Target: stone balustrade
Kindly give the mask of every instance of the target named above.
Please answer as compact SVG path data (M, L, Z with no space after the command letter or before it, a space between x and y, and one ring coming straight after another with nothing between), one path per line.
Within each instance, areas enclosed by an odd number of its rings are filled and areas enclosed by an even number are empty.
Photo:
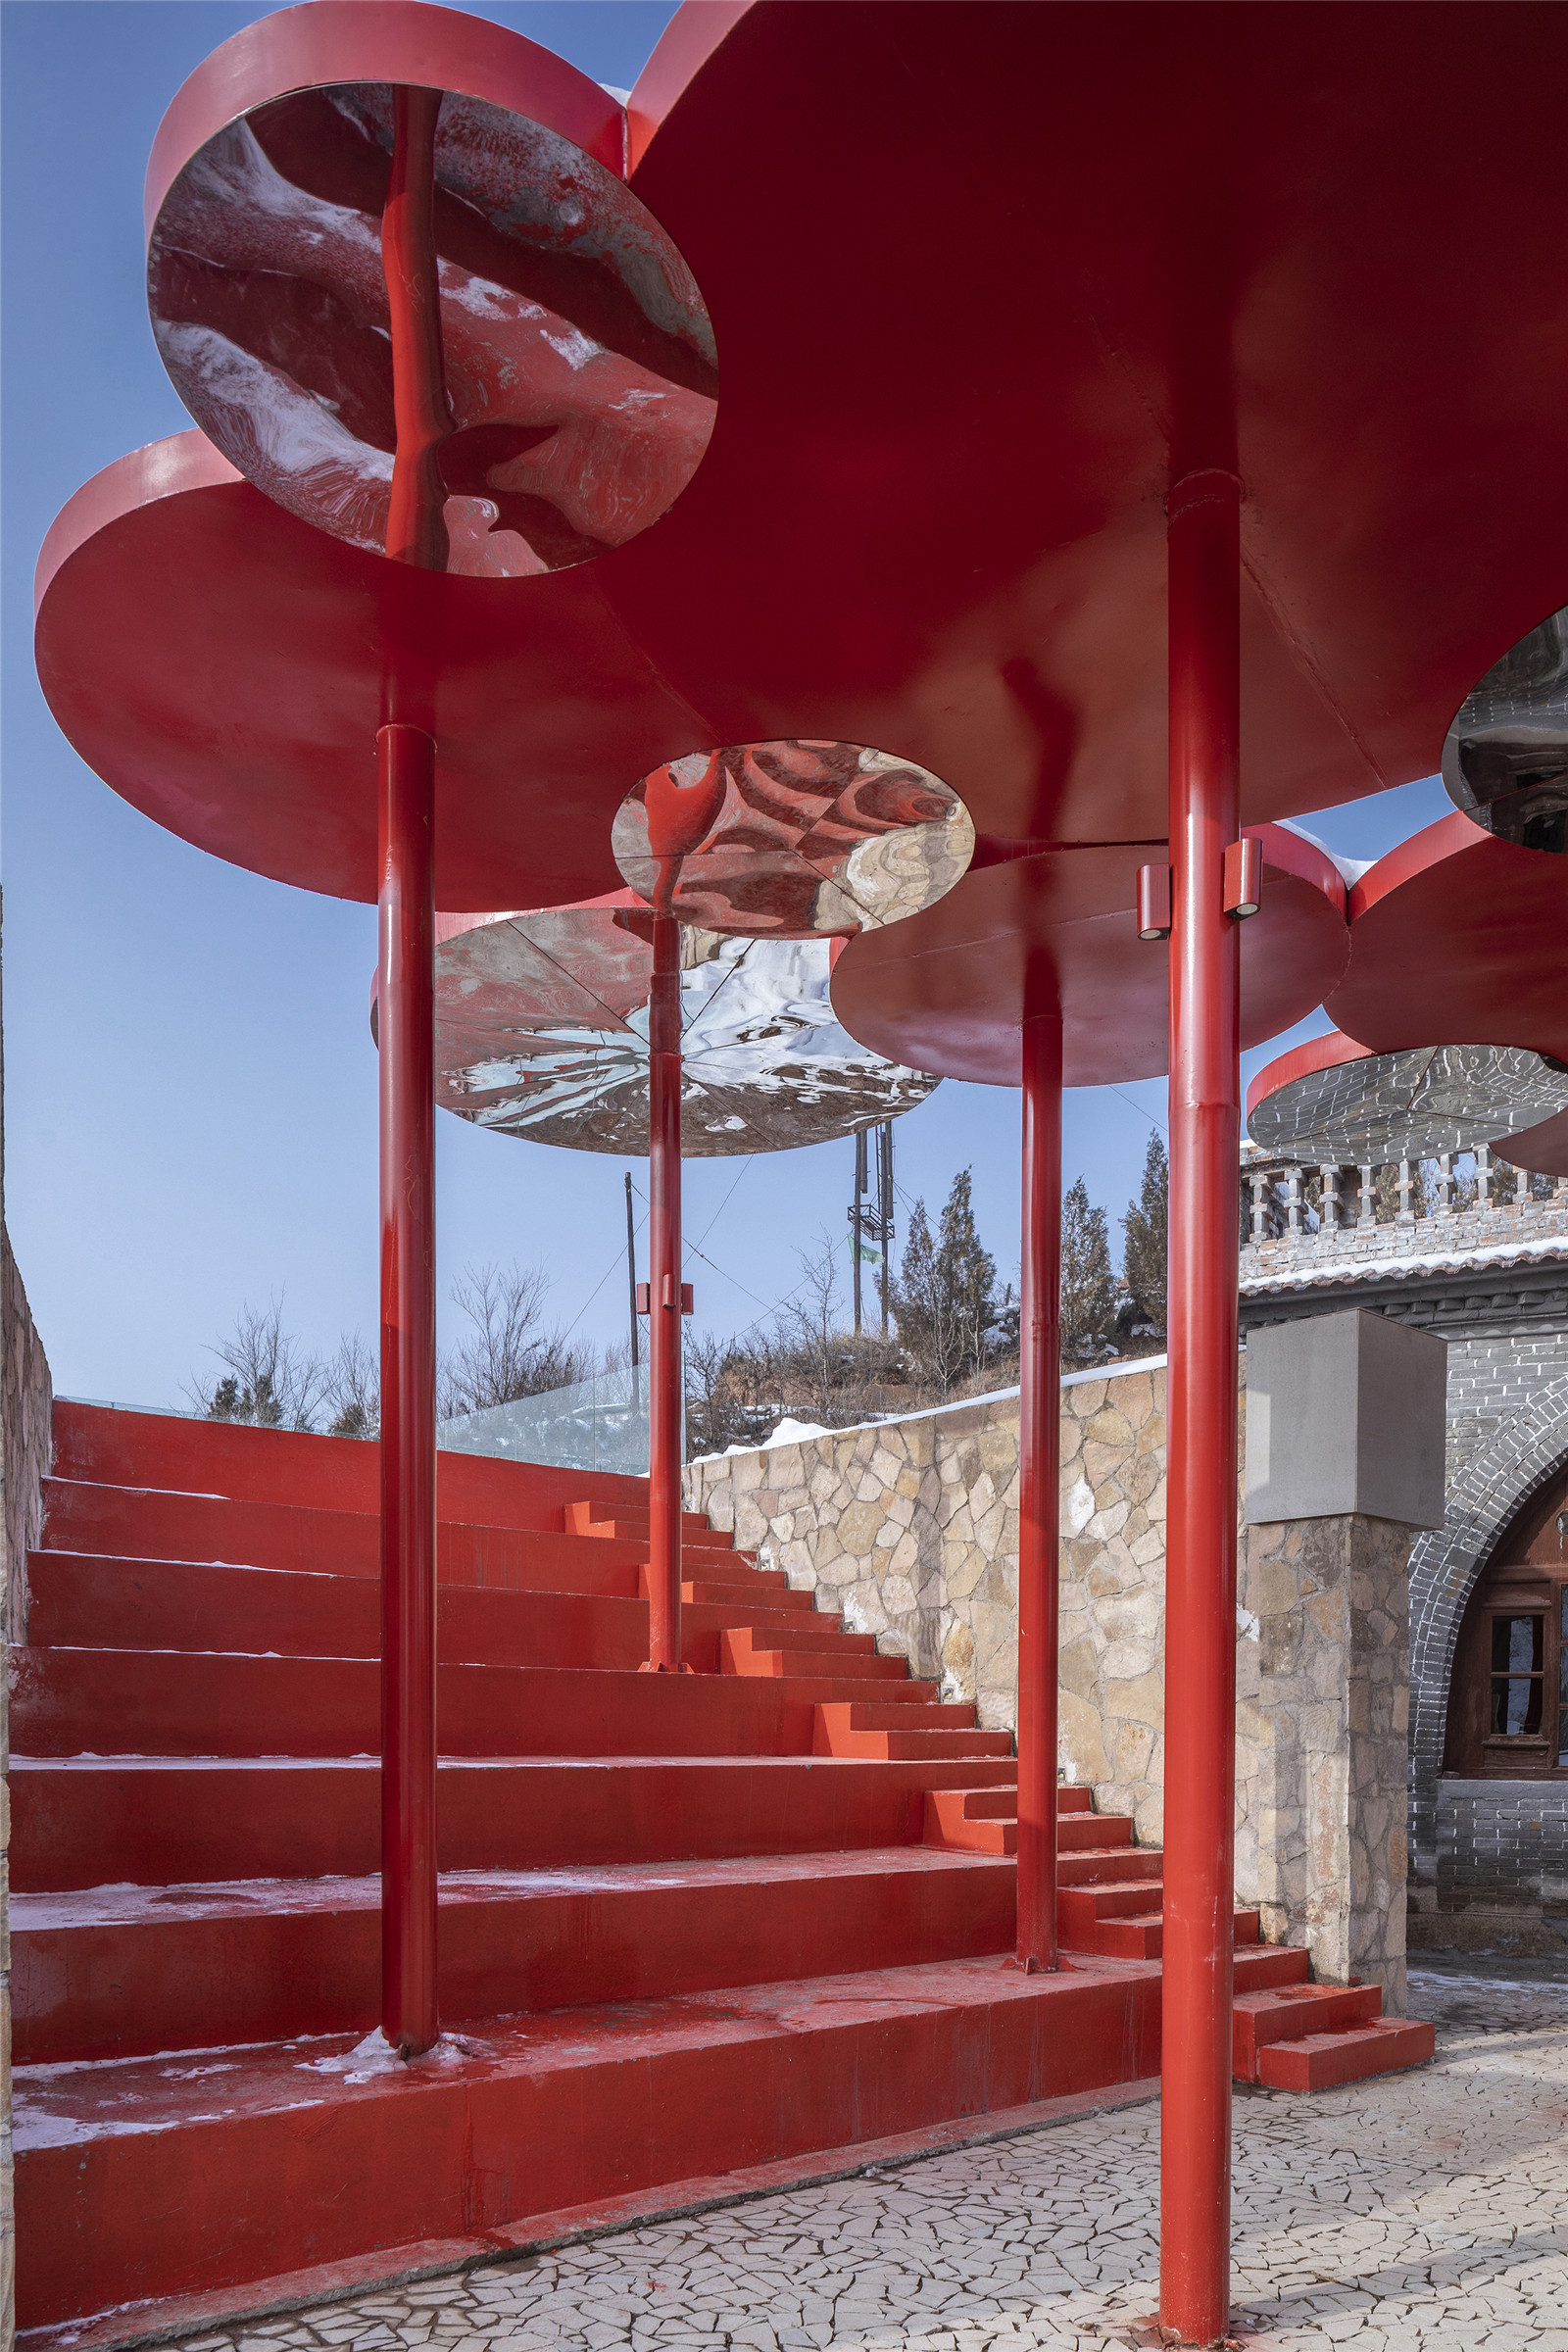
M1568 1239L1568 1183L1516 1170L1482 1147L1473 1152L1421 1161L1406 1159L1346 1168L1310 1165L1248 1147L1241 1157L1243 1223L1240 1270L1244 1289L1309 1268L1460 1253Z

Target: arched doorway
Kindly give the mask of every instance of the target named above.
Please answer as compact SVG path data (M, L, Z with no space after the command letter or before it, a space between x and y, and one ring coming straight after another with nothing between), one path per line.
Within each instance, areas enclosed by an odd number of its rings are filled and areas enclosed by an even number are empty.
M1532 1497L1503 1532L1470 1597L1460 1627L1449 1689L1444 1771L1469 1779L1568 1779L1568 1472L1566 1467Z

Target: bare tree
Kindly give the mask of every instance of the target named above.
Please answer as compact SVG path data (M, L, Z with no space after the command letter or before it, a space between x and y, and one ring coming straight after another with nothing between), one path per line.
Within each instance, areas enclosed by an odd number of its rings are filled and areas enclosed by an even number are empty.
M227 1370L210 1391L198 1374L186 1386L185 1395L207 1417L249 1424L311 1431L327 1394L327 1373L318 1357L301 1349L282 1327L282 1298L274 1298L265 1312L246 1303L237 1317L232 1335L208 1348Z
M379 1370L375 1357L357 1333L341 1336L336 1353L325 1367L322 1405L328 1417L328 1435L369 1440L378 1438L380 1410Z
M468 1334L446 1353L440 1368L439 1408L443 1419L477 1411L591 1378L597 1366L592 1347L571 1345L568 1335L543 1318L551 1281L544 1269L513 1266L502 1268L492 1265L467 1269L450 1295L471 1325Z
M839 1282L834 1239L820 1228L814 1251L797 1250L803 1277L792 1296L781 1304L776 1317L777 1333L786 1350L797 1359L798 1371L809 1383L811 1408L816 1418L830 1426L833 1418L836 1360L840 1353Z

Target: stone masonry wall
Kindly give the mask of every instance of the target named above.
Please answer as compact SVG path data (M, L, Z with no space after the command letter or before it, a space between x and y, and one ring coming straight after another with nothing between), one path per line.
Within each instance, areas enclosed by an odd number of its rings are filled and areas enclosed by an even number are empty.
M1389 1565L1408 1534L1363 1521L1331 1523L1345 1558L1336 1572L1314 1523L1272 1532L1274 1553L1244 1547L1238 1627L1237 1894L1262 1907L1272 1939L1312 1944L1324 1974L1375 1973L1402 2006L1402 1866L1390 1892L1389 1870L1402 1861L1405 1775L1402 1717L1394 1748L1371 1731L1374 1684L1392 1711L1407 1701L1407 1630ZM985 1728L1015 1728L1018 1399L1015 1391L894 1422L689 1465L686 1503L863 1632L953 1699L974 1703ZM1165 1373L1158 1361L1063 1383L1061 1435L1060 1766L1068 1781L1090 1787L1099 1809L1132 1814L1141 1842L1159 1843L1163 1832ZM1356 1840L1368 1856L1354 1898L1355 1919L1331 1920ZM1316 1833L1339 1784L1361 1790L1355 1809L1347 1794L1337 1843ZM1291 1660L1263 1676L1259 1637L1267 1615L1274 1658ZM1315 1707L1304 1733L1291 1729L1303 1689ZM1368 1771L1376 1775L1390 1822L1374 1812ZM1357 1658L1357 1644L1380 1652L1378 1670ZM1290 1793L1316 1775L1317 1795ZM1289 1638L1273 1620L1298 1614ZM1361 1915L1381 1906L1381 1925Z

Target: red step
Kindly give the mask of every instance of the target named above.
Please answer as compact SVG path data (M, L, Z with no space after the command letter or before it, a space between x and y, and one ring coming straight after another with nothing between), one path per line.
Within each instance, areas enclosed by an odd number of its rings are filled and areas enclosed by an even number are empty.
M55 1398L53 1419L56 1477L113 1487L153 1489L369 1515L379 1513L379 1449L376 1444L169 1414L140 1412ZM565 1505L582 1494L582 1472L445 1449L438 1454L438 1507L443 1517L496 1526L561 1532ZM611 1507L647 1513L647 1478L598 1474L595 1491Z
M128 1562L88 1554L43 1551L30 1554L29 1645L241 1651L301 1656L377 1657L380 1644L379 1588L368 1579L156 1560ZM446 1585L438 1590L438 1652L445 1661L633 1670L648 1656L648 1601L620 1594L509 1590ZM735 1607L703 1600L682 1611L683 1657L698 1673L719 1672L719 1634L734 1622ZM793 1642L797 1613L756 1603L752 1607L760 1633L771 1625ZM636 1586L627 1569L613 1569L605 1578Z
M598 1538L628 1534L646 1542L652 1520L645 1496L641 1503L624 1498L605 1497L573 1500L564 1506L563 1524L566 1531L580 1536ZM705 1514L681 1511L680 1524L683 1550L689 1541L708 1548L733 1550L731 1541L714 1532Z
M380 1674L376 1662L248 1655L13 1648L11 1737L16 1752L34 1755L102 1754L112 1740L115 1752L186 1756L248 1755L341 1757L374 1753L379 1742ZM444 1665L438 1671L441 1748L450 1755L803 1755L812 1752L817 1703L850 1700L864 1685L808 1656L794 1661L789 1677L665 1676L597 1670ZM915 1707L932 1695L933 1686L889 1682L882 1693ZM997 1752L994 1744L955 1748L936 1746L868 1752L938 1755Z
M445 2024L769 1982L843 1974L873 1948L887 1967L944 1962L1011 1949L1015 1935L1014 1873L1004 1863L911 1848L527 1873L473 1872L441 1885L439 2007ZM15 1897L12 1912L13 2046L16 2064L59 2062L370 2029L378 2017L380 1967L379 1879L140 1887Z
M1435 2055L1435 2028L1431 2022L1385 2018L1377 2023L1267 2044L1258 2055L1258 2081L1268 2086L1296 2092L1319 2091L1423 2063Z
M653 2187L691 2180L1152 2075L1158 2065L1158 1972L1087 1963L1055 1976L1022 1976L999 1957L673 1996L657 2002L490 2022L413 2066L379 2074L345 2065L350 2037L212 2052L195 2067L140 2058L60 2071L17 2070L17 2321L25 2328L150 2298L217 2288L384 2249L393 2276L400 2244L528 2236L529 2219Z
M56 1480L44 1481L44 1548L130 1558L159 1558L376 1579L379 1575L379 1521L374 1516L271 1502L238 1501L216 1495L142 1492ZM591 1591L611 1569L632 1570L631 1582L612 1587L635 1596L647 1542L604 1543L554 1532L441 1520L437 1532L437 1574L443 1583L552 1590L572 1590L572 1570L584 1575ZM733 1553L691 1554L694 1573L708 1560L732 1568Z
M881 1703L832 1698L817 1707L814 1745L816 1754L846 1757L1010 1757L1012 1739L1007 1733L985 1733L962 1727L954 1718L967 1716L972 1725L972 1708L923 1705L917 1714L887 1716ZM899 1687L877 1694L883 1703Z
M446 1871L521 1870L842 1850L920 1843L926 1789L995 1779L990 1761L910 1762L729 1756L443 1760L439 1770L440 1865ZM18 1892L257 1878L355 1877L378 1869L380 1845L378 1761L13 1757L11 1883Z
M729 1676L760 1678L811 1674L869 1683L898 1683L907 1678L907 1660L900 1656L883 1656L870 1645L870 1637L836 1635L830 1627L820 1630L814 1618L801 1628L778 1632L743 1628L726 1631L719 1638L720 1671Z
M1302 1984L1282 1989L1237 1995L1233 2011L1233 2069L1236 2079L1252 2083L1261 2080L1258 2069L1261 2054L1270 2045L1373 2023L1381 2019L1382 1997L1379 1986Z

